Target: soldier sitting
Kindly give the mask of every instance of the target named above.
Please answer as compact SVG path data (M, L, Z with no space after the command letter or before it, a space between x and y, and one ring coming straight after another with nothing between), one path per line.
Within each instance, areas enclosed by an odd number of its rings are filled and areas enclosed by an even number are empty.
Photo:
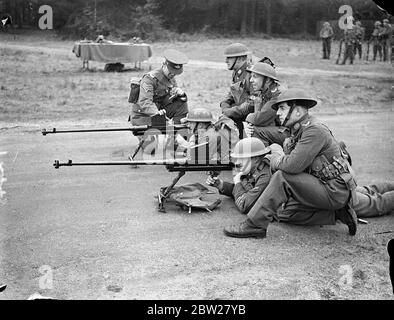
M280 124L277 118L276 113L271 107L272 103L275 99L286 86L280 84L275 70L273 67L265 63L257 62L252 68L248 69L251 74L251 82L254 92L254 96L249 97L253 105L254 111L247 116L246 120L245 131L247 136L252 136L257 137L263 141L267 145L275 143L282 145L286 137L288 137L288 132L284 126L280 127Z
M129 97L129 101L132 105L132 110L129 119L133 125L149 125L151 116L157 114L166 115L168 119L173 119L174 124L179 124L181 119L185 117L188 112L187 97L184 91L176 85L175 75L180 75L183 71L183 64L188 63L188 58L182 53L176 50L170 49L164 52L164 56L165 60L162 66L145 74L139 82L139 93L137 98L131 93Z
M276 150L280 150L280 146L274 144L270 146L266 147L262 141L256 138L246 138L239 141L235 147L231 157L234 162L237 169L234 173L233 183L224 181L218 177L208 177L206 183L217 188L220 193L233 198L237 207L242 214L246 215L266 188L272 175L270 167L270 161L265 156L271 152ZM357 200L353 208L358 218L368 218L382 216L394 213L394 182L381 182L370 185L356 187ZM332 179L335 175L348 171L348 162L341 158L334 157L333 164L322 171L325 179ZM278 211L278 219L289 220L285 214L282 218L282 211ZM289 154L292 147L288 144L284 151L285 154Z
M278 146L265 156L270 160L271 169L275 172L266 188L250 210L245 221L239 225L229 226L224 229L225 234L232 237L253 237L264 238L270 221L275 218L281 221L302 225L326 225L333 224L338 219L347 225L350 235L355 235L357 230L357 217L349 202L354 198L356 184L349 164L347 172L333 173L330 179L325 178L324 168L330 168L335 158L342 158L341 148L329 129L308 113L308 109L316 105L317 101L303 90L297 89L288 89L280 94L272 107L277 113L282 124L287 118L286 125L289 129L294 140L287 155Z
M188 141L178 138L177 142L179 146L177 151L180 152L186 151L190 159L193 147L207 143L208 143L209 159L222 162L230 162L230 152L239 140L239 134L238 129L233 121L225 116L221 116L218 121L214 122L213 117L211 112L203 108L196 108L191 110L185 119L181 119L183 123L187 123L189 128L189 137Z
M240 140L235 146L234 150L231 154L231 158L235 163L237 170L233 178L233 183L226 182L217 177L208 176L206 183L217 188L220 193L233 198L238 209L244 214L248 213L268 184L272 174L271 173L269 160L263 156L272 151L268 148L266 148L263 142L257 138L251 137Z
M244 45L240 43L234 43L225 48L224 54L228 70L232 70L232 82L230 90L224 100L220 104L223 114L235 122L239 130L240 138L243 136L243 122L248 114L253 110L247 105L243 104L251 93L250 82L250 73L246 70L249 65L248 56L250 53L249 49Z

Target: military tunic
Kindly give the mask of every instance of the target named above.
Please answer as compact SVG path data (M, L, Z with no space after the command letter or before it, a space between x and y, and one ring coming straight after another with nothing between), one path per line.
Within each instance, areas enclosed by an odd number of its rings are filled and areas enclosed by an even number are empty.
M168 79L165 75L162 68L159 69L153 70L143 76L140 82L140 89L138 101L137 103L132 103L131 121L133 125L144 125L150 122L149 118L160 110L165 108L166 112L166 116L171 119L174 119L174 123L179 124L181 119L187 115L188 111L187 103L178 99L170 99L171 95L171 89L177 86L175 79Z
M329 129L311 116L307 115L304 119L290 129L295 142L294 147L289 154L280 157L273 155L271 159L271 168L276 171L273 175L270 182L248 214L248 218L258 227L267 228L270 221L274 218L278 220L304 225L314 225L335 224L335 211L344 207L350 201L350 189L354 190L355 186L354 178L351 173L346 173L330 180L323 180L321 176L322 167L333 161L333 156L341 158L341 150L339 145L332 135Z
M248 99L252 91L251 87L250 80L251 73L246 70L249 66L246 61L239 69L233 71L232 78L232 84L228 93L224 100L220 104L221 109L223 114L233 120L236 123L241 135L243 131L243 126L242 121L244 121L246 117L249 113L253 111L253 107Z
M223 182L222 188L218 189L220 193L233 198L235 200L235 204L242 214L247 214L257 200L263 192L267 186L271 177L271 172L268 159L263 159L254 172L249 174L242 177L241 182L236 184L227 182Z
M189 147L208 142L208 159L214 163L218 161L224 164L230 162L230 154L236 144L239 140L238 130L234 122L230 119L224 116L221 116L218 121L211 125L205 130L199 130L190 137L189 142ZM206 146L198 150L198 158L199 163L205 163L207 158ZM189 158L196 159L196 157L193 153L193 149L189 149L188 154Z
M254 113L249 114L246 120L254 125L254 132L253 137L256 137L263 141L265 145L269 145L275 143L282 145L284 141L289 135L289 131L284 127L280 126L278 119L277 121L276 111L272 109L272 105L276 98L285 87L276 83L275 83L270 86L268 93L263 96L260 103L255 104L255 109ZM262 96L261 92L259 96Z

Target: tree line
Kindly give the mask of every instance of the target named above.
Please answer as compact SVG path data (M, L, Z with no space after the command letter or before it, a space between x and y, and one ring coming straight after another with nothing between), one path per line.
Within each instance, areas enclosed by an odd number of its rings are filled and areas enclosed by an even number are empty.
M86 0L0 0L0 10L4 13L10 13L14 20L14 26L19 28L36 27L39 17L38 8L45 4L52 6L54 28L60 32L71 37L80 38L94 38L100 34L122 39L129 39L133 37L154 40L161 38L170 38L176 34L184 34L201 33L209 35L243 36L248 35L297 35L305 37L315 36L318 21L325 20L337 20L342 15L337 12L340 6L346 4L352 6L355 19L366 20L374 20L386 17L384 13L370 0Z

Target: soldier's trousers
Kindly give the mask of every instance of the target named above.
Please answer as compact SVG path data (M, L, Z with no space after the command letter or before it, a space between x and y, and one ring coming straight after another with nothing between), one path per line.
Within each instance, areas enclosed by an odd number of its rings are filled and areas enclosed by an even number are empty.
M382 58L382 46L380 44L377 44L373 45L373 59L375 62L377 54L379 54L379 58L381 62Z
M254 132L253 137L256 137L263 141L266 146L270 145L271 144L276 143L282 146L285 139L291 135L287 129L286 131L284 127L272 126L268 126L270 127L255 127L255 131Z
M331 45L331 39L329 38L324 38L326 39L322 39L323 55L323 59L330 59Z
M385 182L367 186L358 186L356 190L358 201L353 207L358 217L374 217L386 215L394 212L394 182Z
M345 183L342 179L333 179L326 183L321 182L318 178L306 173L294 174L289 174L279 170L272 177L267 187L258 199L247 215L249 220L255 225L262 228L267 228L269 223L273 219L294 224L303 225L324 225L335 224L335 211L344 207L348 202L350 198L350 193Z
M350 59L350 64L353 64L354 56L354 45L352 44L345 44L345 48L344 57L342 64L345 64L348 58Z
M175 101L171 103L164 107L159 107L159 110L164 109L166 110L166 116L174 121L174 124L180 124L180 120L185 117L187 116L188 110L187 102L184 102L179 100L175 100ZM142 113L137 113L132 111L130 117L132 125L149 125L150 123L150 116Z
M354 55L356 56L358 52L359 58L360 60L362 57L362 43L360 42L356 42L354 46Z

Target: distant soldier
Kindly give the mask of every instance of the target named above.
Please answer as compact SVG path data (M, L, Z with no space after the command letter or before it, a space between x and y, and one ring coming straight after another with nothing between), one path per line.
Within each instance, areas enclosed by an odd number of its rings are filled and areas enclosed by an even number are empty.
M354 49L354 55L357 55L357 51L359 55L359 59L362 59L362 44L364 40L365 36L365 28L361 26L361 21L357 20L354 27L355 29L355 37L356 37Z
M243 104L251 93L250 82L250 73L246 70L249 65L249 60L248 56L250 53L249 49L244 45L240 43L234 43L225 48L224 55L225 56L228 70L232 70L232 84L228 93L224 100L220 104L223 114L233 120L236 124L239 130L240 138L243 134L243 122L248 114L253 110L247 105Z
M248 69L248 70L252 75L250 80L253 88L254 94L250 99L253 99L253 103L254 111L247 116L245 121L246 123L245 131L247 135L257 137L263 141L267 145L274 143L282 144L288 133L284 127L279 127L280 124L277 118L276 113L271 107L272 103L284 88L285 86L280 84L277 74L274 68L268 64L260 62L258 62Z
M378 53L380 61L382 61L382 42L380 34L382 33L381 21L376 21L374 25L374 29L371 35L370 41L372 42L373 48L373 60L376 61L376 57Z
M344 56L343 60L341 64L344 65L349 57L350 63L351 64L353 64L354 56L354 49L356 41L356 36L355 27L354 27L350 29L346 29L344 32L343 45L344 43Z
M380 35L381 35L383 54L383 59L384 61L388 61L390 60L391 50L391 44L393 29L392 25L390 24L388 19L384 19L383 22L382 31Z
M324 22L323 25L322 29L320 31L320 37L322 40L323 54L323 58L321 59L330 59L331 46L332 38L334 34L333 30L329 22Z
M150 124L150 116L157 114L166 115L169 119L173 119L174 124L179 124L181 119L185 117L188 112L187 97L184 91L176 85L175 75L180 75L183 71L183 65L189 61L186 55L176 50L168 49L163 53L165 60L162 66L145 74L139 82L139 95L135 98L132 87L128 101L132 103L132 111L129 119L133 125L145 125Z

